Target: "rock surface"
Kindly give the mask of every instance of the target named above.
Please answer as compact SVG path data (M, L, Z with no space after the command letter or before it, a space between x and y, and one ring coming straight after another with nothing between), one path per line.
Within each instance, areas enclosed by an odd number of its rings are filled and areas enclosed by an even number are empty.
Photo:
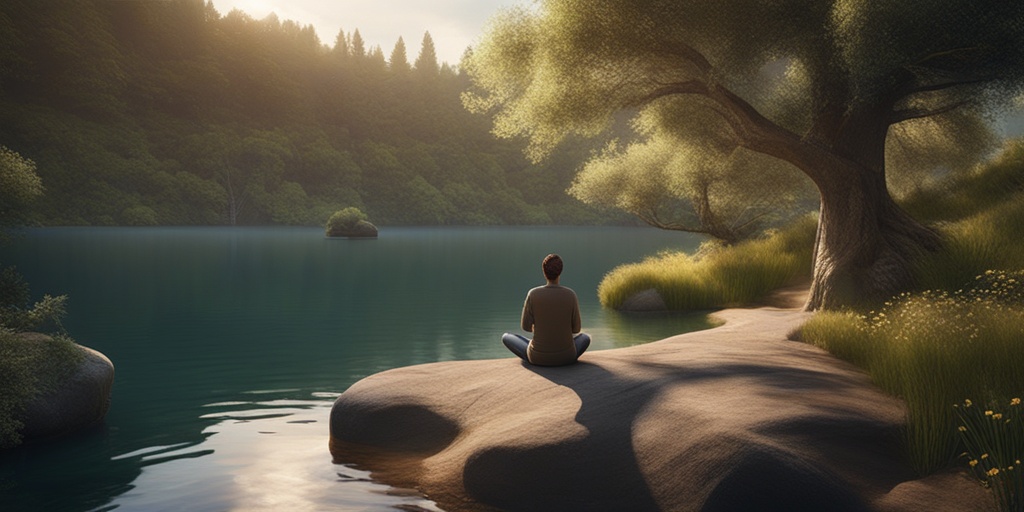
M84 353L84 358L73 375L59 385L56 389L37 397L28 403L21 419L23 426L21 433L26 442L63 435L96 424L102 420L109 408L114 376L114 368L112 362L103 354L88 347L78 346Z
M340 228L330 230L325 234L329 237L366 238L374 238L378 237L378 228L370 222L361 220L351 227L346 229Z
M668 308L664 300L656 289L650 288L639 292L627 298L618 309L621 311L632 312L666 311Z
M787 340L807 315L797 310L766 307L752 310L719 311L724 326L635 347L587 353L577 365L554 368L529 367L516 358L436 363L389 370L359 381L337 399L331 414L331 450L336 462L360 465L388 484L419 489L446 510L695 510L706 511L745 510L994 510L988 491L962 473L947 473L919 479L902 459L899 435L905 413L901 402L878 391L861 371L812 346Z

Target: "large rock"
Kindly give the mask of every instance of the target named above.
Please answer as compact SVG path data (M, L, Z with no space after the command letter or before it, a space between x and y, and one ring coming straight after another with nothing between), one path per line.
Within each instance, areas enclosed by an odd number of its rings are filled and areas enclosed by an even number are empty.
M701 510L992 510L995 505L985 489L962 473L947 473L919 480L904 461L899 439L905 413L901 402L878 391L861 371L811 346L786 339L807 316L796 310L764 308L755 310L728 310L718 313L726 323L715 329L682 335L646 345L587 353L577 365L555 368L529 367L513 356L500 360L445 362L388 370L357 382L337 399L331 414L331 449L336 461L370 469L378 479L398 486L417 488L447 510Z
M642 312L665 311L669 309L659 292L653 288L649 288L636 293L630 296L620 305L619 310L629 312Z
M77 346L83 353L84 357L73 374L50 391L36 397L28 403L20 419L24 425L21 431L24 442L59 436L97 424L103 419L109 408L114 376L114 366L104 354L87 347Z
M328 237L366 238L378 238L378 231L377 227L368 221L361 220L352 226L348 227L341 227L333 228L326 233Z

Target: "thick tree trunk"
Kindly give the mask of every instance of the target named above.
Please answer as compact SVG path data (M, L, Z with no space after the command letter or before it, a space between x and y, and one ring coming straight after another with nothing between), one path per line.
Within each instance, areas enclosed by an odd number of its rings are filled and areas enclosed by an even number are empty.
M812 127L802 137L765 117L747 101L719 84L692 80L669 85L656 90L642 100L641 104L669 94L694 94L703 96L723 108L719 112L732 129L738 144L742 147L787 161L803 171L818 187L821 199L820 216L814 252L813 279L806 310L833 309L885 300L914 286L913 263L923 253L940 249L942 242L938 233L917 222L899 208L888 193L885 175L885 140L894 117L893 108L903 96L896 88L889 94L876 94L873 102L861 101L847 88L841 75L818 91L822 104L818 106ZM698 51L686 57L701 69L710 70L711 66Z
M821 207L814 253L812 284L806 310L830 309L881 302L913 286L914 278L912 265L915 259L925 252L938 250L941 246L939 234L917 222L898 207L889 194L885 184L884 172L873 171L845 161L829 172L820 174L817 182L821 197Z

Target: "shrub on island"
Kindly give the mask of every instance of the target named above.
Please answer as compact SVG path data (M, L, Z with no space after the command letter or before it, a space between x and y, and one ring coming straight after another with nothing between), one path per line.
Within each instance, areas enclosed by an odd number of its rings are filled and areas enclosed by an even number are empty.
M328 220L326 226L326 237L333 237L366 238L375 238L379 235L376 226L369 222L367 215L357 208L353 207L348 207L334 213Z

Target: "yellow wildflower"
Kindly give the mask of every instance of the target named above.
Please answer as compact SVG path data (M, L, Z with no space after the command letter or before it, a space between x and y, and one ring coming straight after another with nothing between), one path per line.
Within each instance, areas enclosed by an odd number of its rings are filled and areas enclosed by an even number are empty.
M1013 398L1010 403L1011 407L1012 406L1020 405L1021 401L1021 399L1019 398Z
M998 420L1002 418L1003 415L1000 413L995 413L997 414L993 414L992 417L994 420Z
M969 461L969 465L972 467L974 467L980 462L976 459L971 459L973 460Z
M991 468L987 473L988 476L994 476L998 475L999 471L999 469L997 468Z
M967 427L963 426L959 426L958 429L960 432L964 432L967 431Z
M972 405L972 401L969 399L965 399L964 404L966 407L970 407Z
M991 410L986 410L985 413L986 416L991 416L993 415L993 411Z
M988 458L989 454L986 453L981 456L981 459L985 459Z

